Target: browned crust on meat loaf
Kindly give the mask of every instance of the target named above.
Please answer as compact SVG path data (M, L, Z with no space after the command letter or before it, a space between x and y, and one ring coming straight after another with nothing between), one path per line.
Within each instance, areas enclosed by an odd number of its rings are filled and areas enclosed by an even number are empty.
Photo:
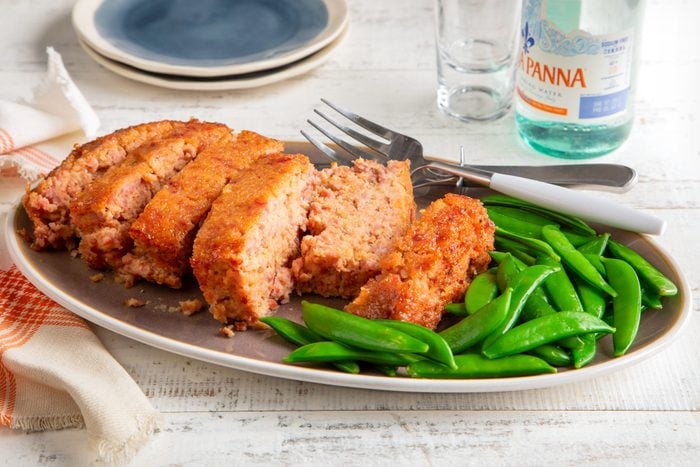
M391 319L413 322L434 330L441 318L446 304L461 299L474 275L485 270L491 260L487 252L493 249L494 227L480 201L462 195L448 194L444 198L434 201L396 244L394 250L382 259L382 273L364 286L356 299L345 307L349 312L372 319Z
M294 262L293 270L297 291L316 293L324 296L355 297L366 282L380 272L379 259L390 250L395 240L406 232L414 218L415 212L409 162L390 161L386 166L373 161L360 159L355 161L353 166L334 166L320 172L320 180L310 206L308 224L308 233L301 240L301 257Z
M47 176L32 190L25 195L23 202L26 211L34 225L34 241L32 247L39 250L49 248L62 248L68 243L72 243L75 233L70 221L69 204L86 186L99 177L108 169L124 160L127 154L148 141L163 137L174 130L184 126L185 122L165 120L137 125L116 131L74 148L67 158Z
M304 228L315 172L307 157L302 155L277 154L262 158L255 164L237 174L223 190L220 197L216 200L195 239L191 264L201 289L214 317L221 322L238 321L255 324L260 316L266 315L275 308L277 299L285 299L291 290L291 273L287 266L298 254L299 237Z
M176 173L202 150L224 137L230 137L230 129L222 124L192 121L182 128L170 134L168 138L148 143L129 154L122 163L109 169L104 175L89 185L70 205L71 219L81 238L79 248L81 255L91 267L102 268L108 265L117 268L124 254L133 247L127 231L130 225L157 191Z
M129 232L135 244L135 249L124 257L121 272L177 288L181 288L181 278L188 268L195 234L214 201L230 178L261 156L282 152L284 148L282 142L245 130L239 133L233 141L219 142L204 151L188 164L158 192L131 226Z

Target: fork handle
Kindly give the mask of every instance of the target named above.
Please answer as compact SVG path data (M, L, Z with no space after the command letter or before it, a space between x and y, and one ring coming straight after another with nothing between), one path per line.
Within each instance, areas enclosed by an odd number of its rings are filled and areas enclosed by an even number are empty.
M661 235L665 230L666 222L662 219L617 203L612 201L592 196L588 194L558 186L534 180L498 173L493 173L490 178L489 187L499 192L568 214L578 216L585 220L596 222L631 231L656 235Z

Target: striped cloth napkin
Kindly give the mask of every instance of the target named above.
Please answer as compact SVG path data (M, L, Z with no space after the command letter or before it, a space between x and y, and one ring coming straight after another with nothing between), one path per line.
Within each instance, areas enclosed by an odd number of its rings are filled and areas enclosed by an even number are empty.
M74 133L81 131L89 138L93 137L99 127L99 118L71 79L64 66L61 57L53 48L49 47L47 51L48 57L48 72L45 78L34 91L32 97L26 101L17 102L0 99L0 168L11 166L16 167L27 180L35 180L41 173L46 173L60 162L65 156L65 148L71 146L79 136Z
M49 72L45 82L40 86L33 103L17 104L0 101L0 149L9 151L0 155L0 426L29 431L51 430L84 426L99 459L110 464L123 464L157 431L162 419L129 375L106 350L85 322L44 295L24 278L9 258L4 235L5 216L21 192L20 174L30 180L55 166L64 158L79 135L74 134L63 140L61 134L82 128L86 134L96 131L99 124L95 114L70 79L57 53L49 48ZM65 113L66 108L72 109L72 116Z

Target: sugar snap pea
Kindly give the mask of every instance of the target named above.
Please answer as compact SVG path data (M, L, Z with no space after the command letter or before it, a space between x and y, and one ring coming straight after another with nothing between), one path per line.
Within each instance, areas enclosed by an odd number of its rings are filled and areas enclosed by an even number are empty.
M609 279L616 289L620 291L619 295L613 299L613 320L616 331L613 337L614 356L624 355L632 344L637 334L641 316L641 291L639 279L633 267L624 260L604 258L603 262L608 272Z
M505 318L501 323L484 341L483 345L486 347L503 334L513 327L518 320L525 304L532 292L551 274L557 270L548 266L536 265L517 273L507 286L513 290L509 308ZM505 261L498 268L502 268Z
M314 362L362 361L381 365L396 366L403 366L421 360L421 357L409 353L387 352L372 350L367 350L356 348L332 341L322 341L301 346L282 359L287 363Z
M464 301L466 312L471 315L497 297L499 290L496 280L496 272L489 270L475 276L468 288L466 292Z
M548 343L555 342L567 337L595 332L614 332L615 329L599 319L586 313L564 311L541 317L519 325L511 329L487 346L483 346L482 353L489 358L497 358L524 352Z
M660 295L654 291L650 290L650 287L644 283L641 283L641 279L640 279L642 298L642 304L647 307L655 309L659 309L663 308L663 306Z
M602 276L606 276L606 271L604 266L601 260L602 257L598 255L590 254L587 253L583 255L591 264Z
M511 232L498 226L496 226L495 232L496 238L502 238L509 239L526 246L534 251L548 255L558 260L560 259L558 255L550 244L541 240L517 234L518 233ZM546 225L543 230L548 227Z
M263 317L258 320L268 325L281 337L285 340L295 345L300 346L316 342L322 341L323 338L304 326L282 317L271 316L269 317ZM356 362L350 361L340 361L332 363L334 367L346 372L356 374L360 372L359 366Z
M533 265L535 262L535 253L530 249L519 243L497 235L494 239L494 244L497 249L501 251L510 253L517 258L528 265Z
M494 360L486 358L478 354L470 353L455 356L456 369L452 369L440 364L426 360L412 363L407 366L407 372L410 376L418 378L490 378L524 376L548 373L556 373L556 369L543 360L532 355L515 355Z
M463 302L458 303L452 303L448 304L444 307L445 311L458 316L464 317L468 315L466 308Z
M597 341L594 334L587 334L580 336L583 342L583 346L571 350L573 363L575 368L581 368L594 360L597 350Z
M570 355L564 350L556 345L548 344L544 344L529 351L529 353L542 359L551 365L558 367L566 367L571 365L572 359Z
M575 231L587 235L592 236L596 235L596 231L579 218L554 211L527 202L522 200L504 195L492 195L480 199L486 207L496 206L500 206L523 209L535 213L552 220L562 226L566 226Z
M560 255L563 262L572 270L591 285L600 289L610 295L614 297L618 294L605 280L592 264L588 260L584 255L574 248L566 238L556 227L550 226L545 226L542 230L543 235L546 240L556 252Z
M485 337L494 331L505 319L510 305L512 293L512 289L507 289L498 297L478 311L439 333L447 342L454 354L460 353L482 341Z
M302 300L302 317L305 323L311 330L325 338L363 349L392 352L426 353L429 348L428 344L395 329L352 314L319 304L313 304Z
M558 269L545 279L543 285L549 296L560 311L584 311L581 301L572 283L567 274L561 266L561 263L547 256L539 255L536 263Z
M448 344L443 337L431 330L417 324L408 322L392 320L377 320L376 322L390 327L405 333L429 345L429 349L424 355L429 358L448 366L452 368L456 367L453 354Z
M602 256L605 250L610 237L610 233L604 233L597 236L586 243L582 245L577 247L578 251L584 254L592 254L598 256Z
M678 292L677 286L661 272L634 250L613 240L608 243L608 248L614 257L624 260L630 264L645 283L649 285L650 289L662 296L675 296Z

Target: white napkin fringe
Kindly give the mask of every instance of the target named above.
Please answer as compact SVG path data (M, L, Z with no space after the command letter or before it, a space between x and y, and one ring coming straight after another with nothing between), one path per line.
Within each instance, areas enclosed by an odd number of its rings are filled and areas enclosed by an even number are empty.
M115 443L105 439L91 438L90 443L95 445L99 459L109 465L123 465L128 463L134 456L140 448L144 446L151 437L162 428L163 418L161 414L157 413L152 414L136 415L137 432L123 443Z
M14 419L10 427L13 429L19 429L28 432L36 432L52 430L57 430L69 428L82 428L85 426L83 418L81 415L61 415L63 416L39 417L23 417Z

